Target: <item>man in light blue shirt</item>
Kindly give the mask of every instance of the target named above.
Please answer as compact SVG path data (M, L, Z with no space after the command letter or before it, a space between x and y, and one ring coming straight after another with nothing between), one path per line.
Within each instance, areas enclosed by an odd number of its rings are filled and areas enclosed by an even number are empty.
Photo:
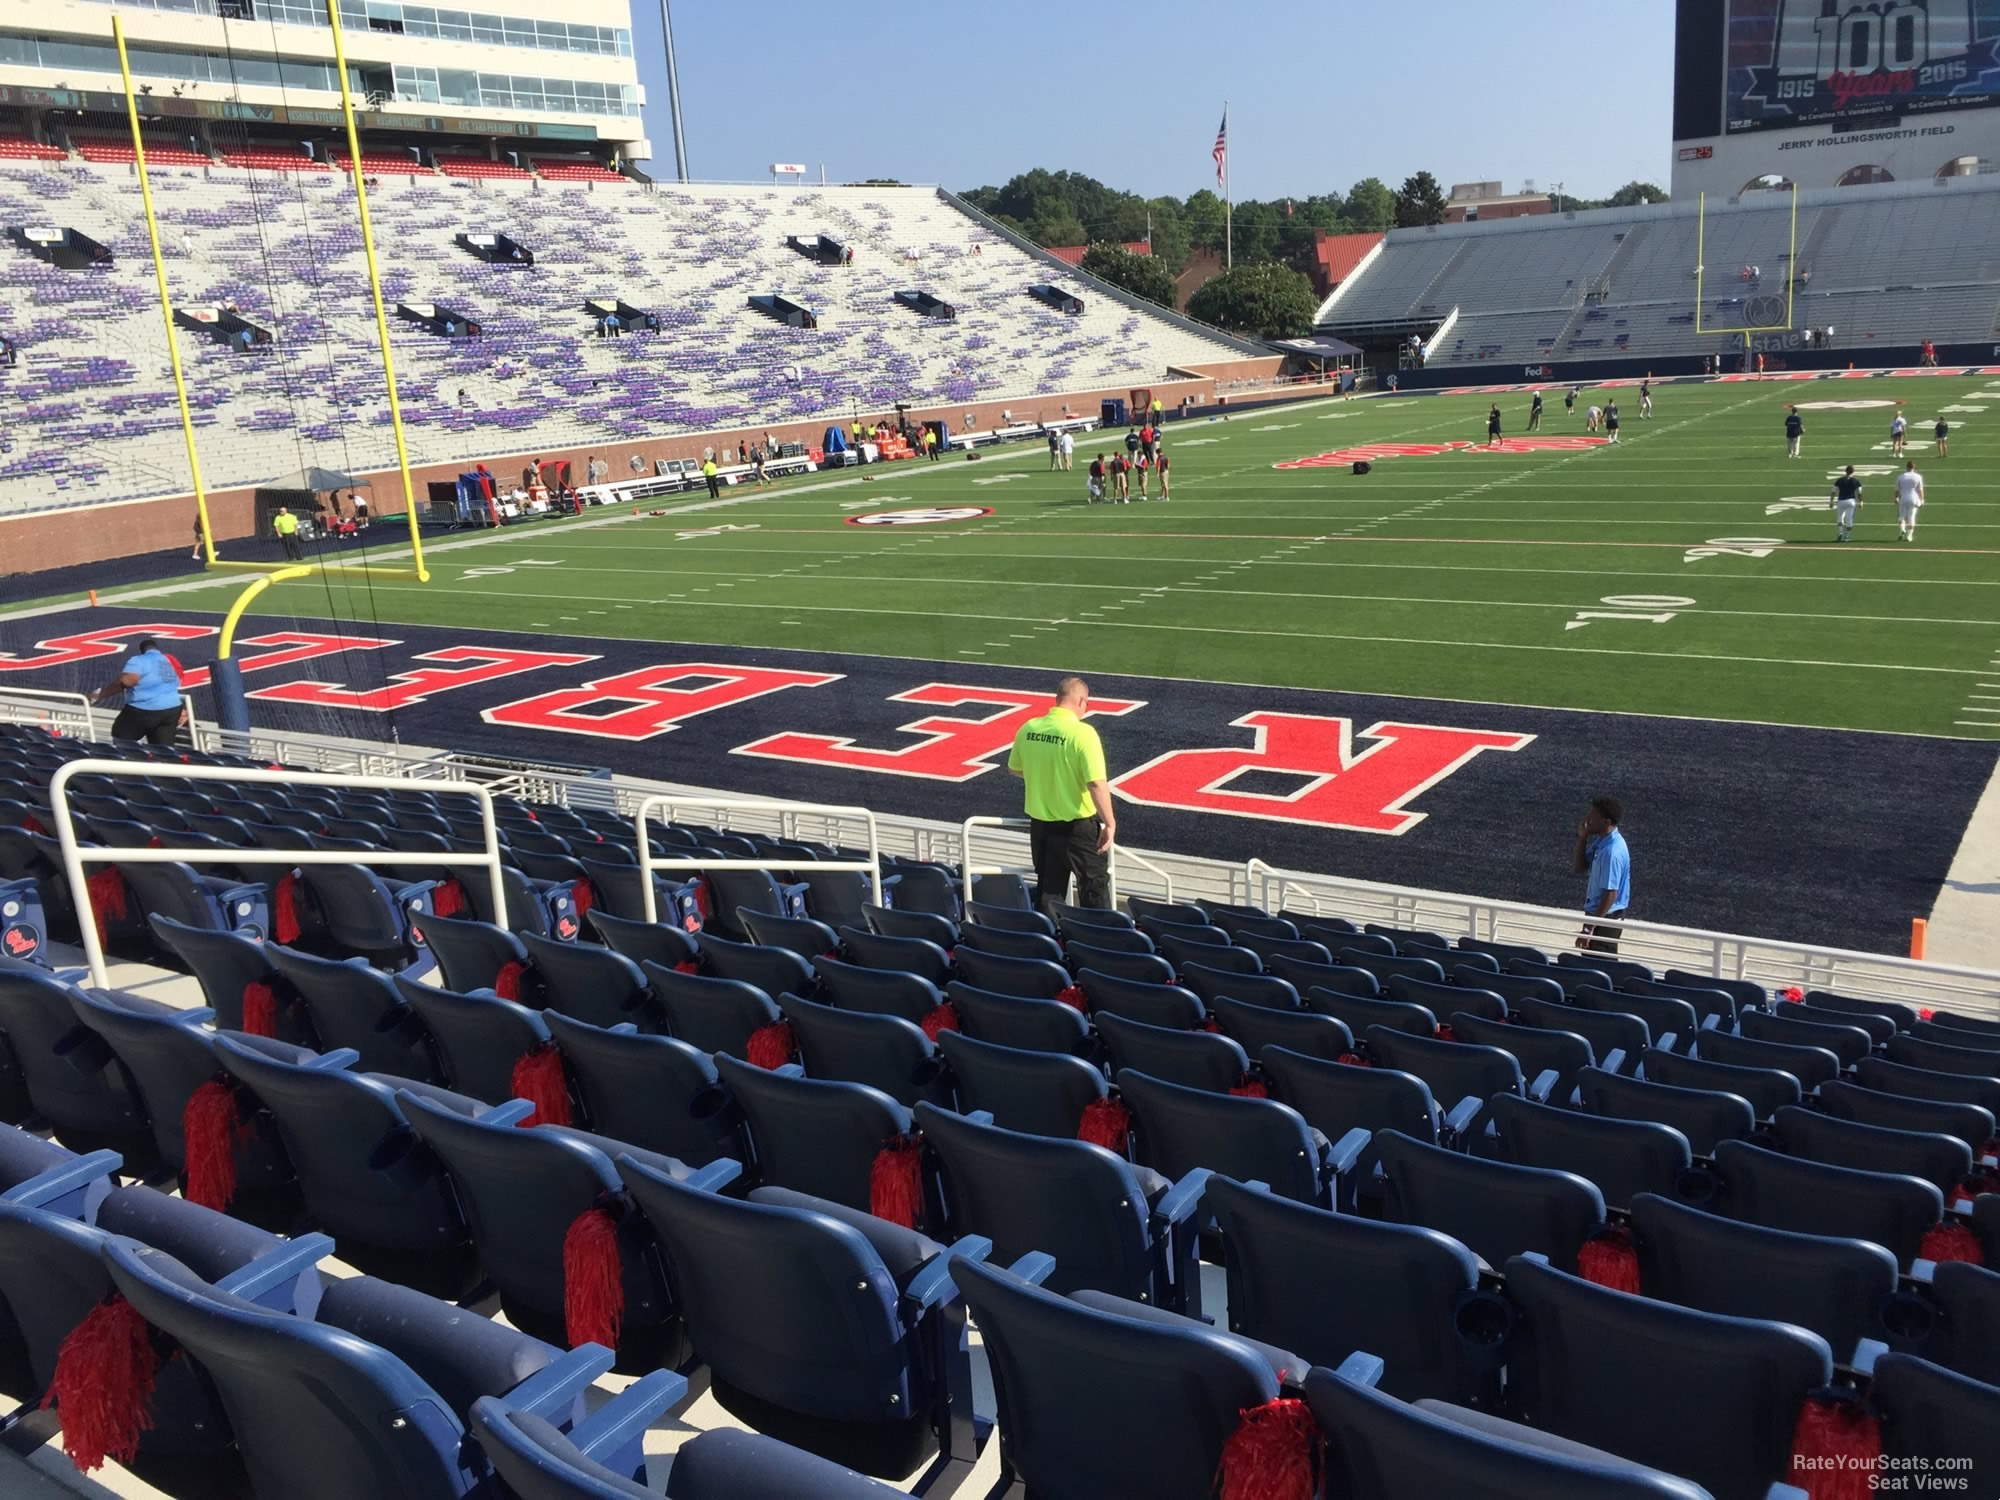
M1629 848L1618 826L1622 820L1622 803L1613 796L1594 797L1579 827L1574 853L1574 869L1586 877L1585 915L1589 917L1576 944L1587 951L1616 954L1622 926L1601 919L1624 917L1629 905L1631 868Z
M125 702L111 728L113 739L143 741L170 747L185 717L178 671L173 661L160 651L156 641L150 637L140 640L133 655L127 659L120 675L95 693L93 701L100 703L122 692Z

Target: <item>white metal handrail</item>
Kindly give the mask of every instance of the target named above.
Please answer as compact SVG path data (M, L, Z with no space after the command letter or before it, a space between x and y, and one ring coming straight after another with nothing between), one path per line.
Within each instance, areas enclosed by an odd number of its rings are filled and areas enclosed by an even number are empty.
M361 789L410 790L408 778L315 773L118 760L82 759L64 763L50 780L49 797L65 871L79 919L80 936L93 985L110 987L84 868L87 863L119 864L164 863L296 866L318 865L425 866L485 866L495 913L506 911L501 855L492 797L484 787L442 782L426 789L475 797L480 805L485 848L480 852L374 852L359 860L351 851L242 849L85 847L78 842L69 801L68 782L85 775L152 780L165 779Z
M2000 1018L2000 972L1787 941L1633 920L1620 920L1619 957L1658 961L1711 976L1842 992L1864 998L1943 1006L1969 1006ZM1571 948L1588 917L1574 910L1284 870L1253 857L1244 867L1250 899L1274 911L1296 894L1318 911L1398 925L1432 926L1488 942L1516 941L1554 951Z
M7 687L0 687L0 703L32 708L44 716L46 722L75 725L74 738L96 738L100 723L100 715L115 719L115 710L100 710L86 693L69 691ZM204 732L195 716L192 699L184 692L179 699L187 716L186 724L193 747L198 750L207 749Z
M968 817L961 826L960 847L964 900L969 903L972 899L975 876L1010 873L1004 866L975 866L972 856L973 830L980 827L1007 829L1029 829L1032 820L1024 817L980 816ZM1124 850L1121 856L1158 878L1164 887L1164 900L1174 900L1173 876L1159 865L1130 850ZM1108 852L1107 881L1109 895L1114 905L1119 891L1118 866L1122 849L1115 841Z
M634 813L637 855L645 920L656 924L660 918L652 874L659 870L760 870L768 873L808 868L815 872L853 872L869 874L875 904L883 901L879 831L876 815L861 807L743 797L705 796L662 793L642 797ZM866 824L869 855L866 860L801 860L797 858L735 859L700 855L671 858L653 856L646 832L647 819L657 810L668 812L681 807L713 808L779 816L781 827L786 816L800 814L861 819Z

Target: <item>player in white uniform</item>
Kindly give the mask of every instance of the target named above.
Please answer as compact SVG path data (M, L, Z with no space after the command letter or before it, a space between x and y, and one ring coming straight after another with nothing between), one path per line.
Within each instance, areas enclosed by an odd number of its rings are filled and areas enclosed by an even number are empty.
M1899 536L1902 541L1913 541L1918 514L1925 501L1924 479L1915 469L1914 460L1909 460L1903 473L1898 476L1896 482Z
M1904 454L1907 425L1905 417L1899 412L1892 421L1890 434L1893 454L1900 456Z
M1586 432L1594 432L1598 430L1602 416L1602 411L1598 406L1592 405L1587 408L1586 415Z

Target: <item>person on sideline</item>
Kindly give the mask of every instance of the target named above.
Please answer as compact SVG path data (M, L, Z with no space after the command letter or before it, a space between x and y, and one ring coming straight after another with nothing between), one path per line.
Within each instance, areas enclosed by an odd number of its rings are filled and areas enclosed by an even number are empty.
M1590 405L1586 411L1586 432L1597 432L1602 420L1602 411L1597 405Z
M304 560L298 535L299 519L289 511L288 507L281 506L273 519L273 528L280 541L287 559L295 562Z
M1100 736L1085 720L1089 701L1089 685L1077 676L1065 676L1057 685L1056 702L1046 714L1023 725L1016 735L1008 762L1008 772L1024 779L1024 809L1030 821L1030 850L1037 883L1036 902L1043 908L1067 898L1073 876L1077 885L1076 905L1099 908L1111 906L1108 855L1115 838L1116 823Z
M1855 475L1854 466L1850 464L1836 481L1829 502L1829 508L1835 510L1837 522L1837 542L1844 543L1849 541L1858 510L1862 503L1863 482Z
M1565 392L1564 401L1566 414L1573 414L1579 393L1579 387L1573 386Z
M1925 502L1925 487L1923 477L1915 468L1914 460L1907 460L1905 471L1896 478L1896 490L1899 533L1899 539L1906 542L1913 541L1918 514Z
M1607 401L1604 417L1604 421L1609 443L1614 445L1619 443L1620 417L1615 398Z
M1049 458L1049 469L1052 473L1061 469L1061 453L1060 434L1052 428L1048 431L1047 439Z
M1803 420L1796 405L1786 407L1785 431L1788 457L1795 459L1801 456L1801 445L1804 428Z
M712 454L704 460L701 471L705 480L708 492L711 498L719 498L720 492L718 466Z
M1169 498L1169 467L1170 461L1167 455L1161 450L1157 462L1157 471L1159 486L1159 499L1166 502Z
M1653 405L1651 390L1651 378L1650 373L1641 384L1640 393L1640 414L1642 420L1651 420Z
M125 701L110 730L114 740L142 741L161 746L172 746L177 729L186 722L186 710L182 701L179 675L171 659L161 652L153 637L140 640L133 655L126 660L120 674L91 697L95 704L122 693Z
M1616 954L1623 926L1604 920L1624 917L1629 905L1631 866L1628 846L1618 827L1622 820L1622 803L1613 796L1594 797L1578 828L1573 860L1575 872L1586 876L1585 914L1587 918L1575 945L1581 950Z
M1073 471L1074 437L1072 433L1066 430L1061 435L1060 443L1061 459L1061 467L1064 472Z

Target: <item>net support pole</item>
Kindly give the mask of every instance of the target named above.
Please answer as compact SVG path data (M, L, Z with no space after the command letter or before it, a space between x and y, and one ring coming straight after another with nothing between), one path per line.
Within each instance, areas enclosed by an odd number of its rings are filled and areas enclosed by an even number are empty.
M357 201L359 226L369 278L398 467L404 495L413 562L419 582L428 582L430 577L424 559L404 429L385 312L379 265L374 246L356 119L345 54L338 0L325 0L331 29L341 104L350 156L350 174Z
M180 359L156 216L151 195L137 101L121 19L115 12L111 18L135 159L134 164L139 186L164 328L167 354L180 417L205 558L208 563L216 561L212 526L210 521L182 365Z

